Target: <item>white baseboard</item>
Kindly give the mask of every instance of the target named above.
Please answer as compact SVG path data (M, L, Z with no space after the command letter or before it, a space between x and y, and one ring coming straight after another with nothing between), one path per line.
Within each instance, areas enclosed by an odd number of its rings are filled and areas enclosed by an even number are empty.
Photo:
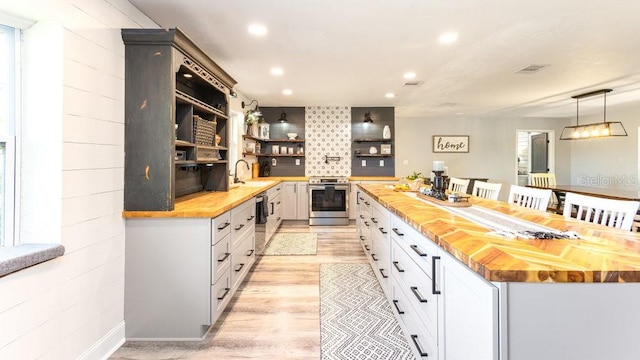
M125 342L125 324L124 320L118 324L98 341L77 358L76 360L93 360L97 359L106 360Z

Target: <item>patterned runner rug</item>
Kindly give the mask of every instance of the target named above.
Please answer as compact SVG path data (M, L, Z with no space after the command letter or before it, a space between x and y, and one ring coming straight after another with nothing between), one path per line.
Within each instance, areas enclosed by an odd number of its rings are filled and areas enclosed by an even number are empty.
M322 360L385 359L415 359L404 336L402 331L369 264L321 264L320 273L320 302L321 346Z
M263 255L315 255L317 252L317 233L276 233L273 237L264 251Z

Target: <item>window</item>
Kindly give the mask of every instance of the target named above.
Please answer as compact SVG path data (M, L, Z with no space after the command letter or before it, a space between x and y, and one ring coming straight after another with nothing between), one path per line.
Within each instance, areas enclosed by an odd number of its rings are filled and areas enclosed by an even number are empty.
M19 69L18 65L19 47L19 38L20 31L8 26L0 25L0 228L0 246L14 246L15 214L16 182L17 167L16 156L17 119L19 96L18 87Z

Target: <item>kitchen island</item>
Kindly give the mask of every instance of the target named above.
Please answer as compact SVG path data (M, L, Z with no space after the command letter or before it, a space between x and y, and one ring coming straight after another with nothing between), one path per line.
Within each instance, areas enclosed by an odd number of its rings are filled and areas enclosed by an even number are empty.
M375 224L374 228L357 225L363 244L369 236L374 241L368 242L374 270L380 269L378 278L395 308L407 334L415 346L416 356L428 354L428 358L449 359L500 359L504 360L563 359L640 359L640 312L637 308L640 297L640 235L570 219L554 214L527 209L505 203L471 197L472 207L482 208L514 219L560 231L575 231L579 239L511 239L491 234L492 230L447 208L402 192L398 192L383 185L361 184L358 195L363 202L372 204L372 209L359 208L359 223Z

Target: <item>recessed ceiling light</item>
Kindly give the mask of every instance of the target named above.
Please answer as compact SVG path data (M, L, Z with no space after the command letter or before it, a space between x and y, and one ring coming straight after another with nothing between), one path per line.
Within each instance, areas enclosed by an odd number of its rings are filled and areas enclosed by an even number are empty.
M266 34L267 33L267 29L264 25L258 24L251 24L248 28L249 33L253 35L260 36L262 36Z
M292 93L293 93L291 89L285 89L281 92L285 95L292 95Z
M391 92L385 94L386 99L387 98L394 98L395 96L395 94L393 93L389 93Z
M412 72L407 72L403 74L403 77L406 79L412 79L416 77L416 73Z
M448 32L441 34L439 37L439 42L443 44L449 44L454 42L457 41L458 37L458 34L455 32Z
M275 76L279 76L283 74L283 69L279 67L275 67L271 69L271 74Z

